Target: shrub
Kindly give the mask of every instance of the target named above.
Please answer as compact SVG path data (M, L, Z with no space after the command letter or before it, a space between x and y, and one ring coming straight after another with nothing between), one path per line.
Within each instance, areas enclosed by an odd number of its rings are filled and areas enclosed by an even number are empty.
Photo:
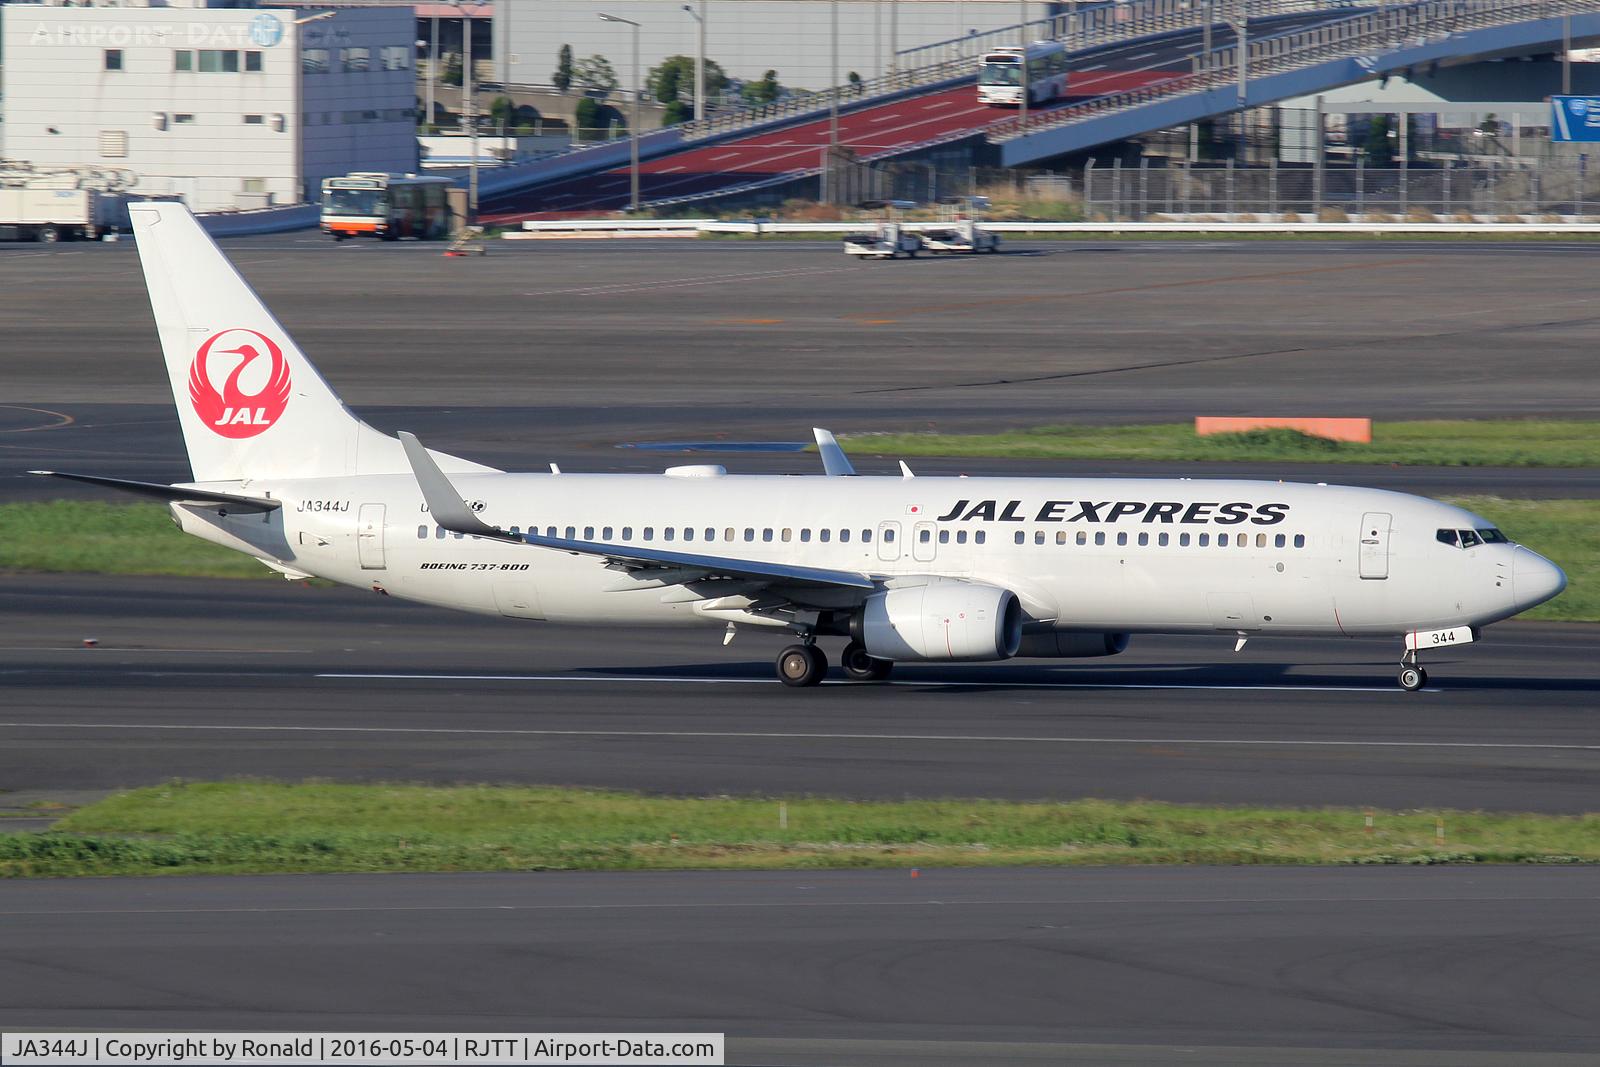
M1476 214L1466 210L1458 210L1453 216L1453 221L1457 223L1470 224L1478 222Z
M1301 216L1297 212L1291 211L1284 211L1280 217L1280 222L1287 224L1297 224L1303 221Z
M576 83L587 88L609 93L617 88L619 83L613 67L605 57L595 54L585 58L574 65L573 78Z
M1350 221L1350 217L1344 209L1336 207L1325 207L1318 212L1318 221L1325 223L1346 223Z
M1392 223L1396 221L1394 216L1380 209L1373 209L1365 212L1363 216L1363 220L1368 223L1384 224L1388 223Z
M604 108L592 98L585 97L577 101L574 118L575 130L578 140L597 139L596 130L603 126Z
M689 120L693 118L693 105L681 100L675 99L665 105L662 121L662 126L673 126Z
M1406 217L1407 221L1418 223L1434 223L1440 221L1433 211L1425 207L1418 206L1409 208Z

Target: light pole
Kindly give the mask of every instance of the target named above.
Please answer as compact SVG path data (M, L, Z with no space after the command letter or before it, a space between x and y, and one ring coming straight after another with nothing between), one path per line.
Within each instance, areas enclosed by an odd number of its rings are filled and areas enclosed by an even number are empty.
M1025 133L1028 120L1028 108L1030 92L1030 80L1027 52L1027 7L1026 0L1019 0L1019 30L1021 90L1019 101L1019 129Z
M469 173L467 216L466 224L475 223L478 207L478 127L476 115L473 73L473 35L469 7L482 7L483 0L473 3L468 0L456 0L453 6L462 14L463 54L462 117L469 125Z
M692 5L686 3L681 6L697 23L696 77L694 105L694 117L697 122L705 119L706 78L705 73L706 35L706 0L699 0L701 10L697 13Z
M630 212L638 212L640 205L639 144L639 97L641 93L641 84L639 78L639 54L640 24L625 18L601 12L598 17L603 21L628 25L632 31L632 62L633 92L630 109Z
M430 17L429 77L427 90L427 124L432 125L436 113L435 108L436 87L438 79L439 31L439 21L436 14Z

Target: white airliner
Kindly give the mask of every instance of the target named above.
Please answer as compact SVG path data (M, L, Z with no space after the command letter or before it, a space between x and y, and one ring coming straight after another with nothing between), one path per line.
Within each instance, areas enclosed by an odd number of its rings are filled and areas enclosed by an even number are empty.
M716 466L675 467L658 476L509 473L425 449L410 433L389 437L354 417L184 206L149 202L129 209L195 481L172 486L74 474L59 475L165 499L183 531L251 556L291 578L315 576L411 600L522 620L603 625L710 625L772 630L794 641L777 656L777 676L791 687L817 684L828 669L818 638L847 638L839 663L850 679L881 679L901 661L994 661L1019 656L1063 658L1116 655L1135 633L1228 635L1238 644L1255 635L1390 636L1403 639L1399 685L1412 691L1427 683L1418 653L1474 641L1481 627L1546 601L1566 587L1562 570L1468 511L1424 498L1363 488L1257 481L912 477L857 477L830 434L816 431L826 473L815 476L730 476Z

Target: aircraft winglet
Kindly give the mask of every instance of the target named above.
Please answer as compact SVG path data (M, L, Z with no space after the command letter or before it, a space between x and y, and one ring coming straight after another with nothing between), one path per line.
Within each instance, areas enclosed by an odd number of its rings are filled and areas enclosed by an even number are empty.
M813 432L823 463L826 475L832 477L854 476L856 472L832 433L825 429L813 427Z
M440 526L452 532L515 541L521 540L483 522L466 504L424 446L412 433L402 431L397 434L431 515Z

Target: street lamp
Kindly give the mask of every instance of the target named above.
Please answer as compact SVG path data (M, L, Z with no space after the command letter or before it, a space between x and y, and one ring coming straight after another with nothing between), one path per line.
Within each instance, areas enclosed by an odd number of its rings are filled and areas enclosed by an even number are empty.
M639 99L642 89L639 77L639 51L640 23L625 18L605 13L598 13L602 21L627 25L632 28L633 58L633 92L630 110L630 211L637 212L640 206L639 176Z
M705 14L706 0L699 0L701 10L697 13L692 5L686 3L682 5L682 10L688 13L697 23L696 78L694 101L694 117L697 122L705 119L705 101L706 89L705 66L706 40L706 19Z

